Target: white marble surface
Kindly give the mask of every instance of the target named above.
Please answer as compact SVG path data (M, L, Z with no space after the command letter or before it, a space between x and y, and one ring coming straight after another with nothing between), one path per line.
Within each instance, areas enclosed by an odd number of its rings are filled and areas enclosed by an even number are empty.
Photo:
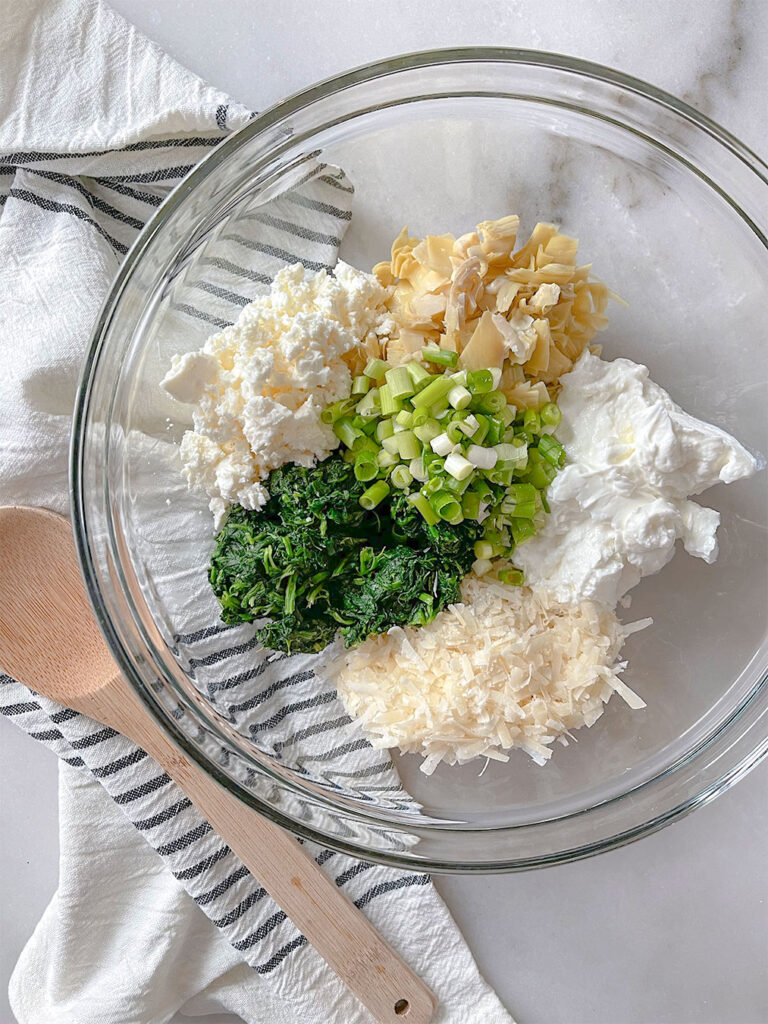
M586 862L523 875L491 878L449 878L437 881L484 973L521 1024L684 1024L753 1024L768 1021L768 990L764 970L768 948L768 910L765 867L768 844L767 768L763 766L718 801L661 833L625 849ZM402 0L223 0L114 0L112 5L189 67L258 110L290 92L353 65L421 48L481 44L540 48L576 55L620 68L678 94L718 120L764 157L768 148L768 91L765 87L765 53L768 49L768 2L764 0L643 0L474 0L470 3ZM56 770L54 757L0 719L0 969L0 1024L12 1022L5 994L10 969L56 886Z

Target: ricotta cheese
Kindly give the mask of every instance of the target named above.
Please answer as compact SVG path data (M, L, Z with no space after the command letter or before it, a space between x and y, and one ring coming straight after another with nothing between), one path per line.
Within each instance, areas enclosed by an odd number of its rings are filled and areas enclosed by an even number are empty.
M569 461L546 492L551 511L539 532L515 551L515 560L530 584L546 586L560 602L592 598L612 606L644 576L658 572L672 557L676 540L681 539L686 551L711 563L716 557L719 514L688 499L719 482L728 483L755 473L759 463L739 442L720 429L686 414L649 376L648 368L625 359L605 361L587 351L579 359L571 372L563 376L559 403L563 417L556 433L564 446Z
M185 433L180 448L183 471L190 486L200 486L207 492L218 527L229 505L236 502L251 510L261 507L269 498L263 482L271 470L288 463L310 466L329 455L339 443L331 428L321 422L320 415L325 405L349 396L352 375L343 357L392 330L392 322L383 304L390 294L375 278L339 261L332 276L324 271L310 276L300 263L285 268L277 274L269 293L245 306L236 323L211 336L200 351L175 357L161 386L178 401L194 405L193 429Z

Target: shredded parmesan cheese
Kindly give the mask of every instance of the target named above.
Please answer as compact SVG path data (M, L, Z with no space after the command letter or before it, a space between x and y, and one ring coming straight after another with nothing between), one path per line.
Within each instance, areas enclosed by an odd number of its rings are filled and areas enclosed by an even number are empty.
M423 628L395 628L336 658L329 669L347 712L360 722L374 747L420 753L425 758L420 770L430 775L441 761L459 765L478 757L508 761L507 749L519 747L541 765L551 757L554 740L567 744L570 730L594 724L615 691L635 710L646 705L617 675L626 665L617 659L626 636L649 623L622 626L611 610L590 600L568 606L552 601L545 591L508 587L492 577L468 577L462 585L463 604L450 606Z

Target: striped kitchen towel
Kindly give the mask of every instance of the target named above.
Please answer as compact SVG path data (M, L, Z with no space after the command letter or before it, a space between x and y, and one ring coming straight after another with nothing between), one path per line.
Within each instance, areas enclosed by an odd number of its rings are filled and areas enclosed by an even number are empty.
M247 123L252 114L184 70L107 8L91 0L33 0L4 10L0 34L0 293L0 503L44 505L66 514L69 424L83 355L109 283L139 230L174 185L231 130ZM359 1024L370 1019L170 780L144 752L114 732L46 700L7 676L0 676L0 711L60 756L60 883L56 895L20 958L11 983L11 1003L20 1024L144 1024L169 1020L179 1008L194 1015L225 1009L248 1021ZM286 659L259 652L248 625L229 630L216 626L215 607L200 596L188 553L171 550L156 575L172 613L166 639L201 691L235 727L287 764L329 788L352 788L359 799L406 801L388 757L371 749L330 692L317 682L311 658ZM187 340L230 322L286 262L301 260L315 269L332 266L352 210L353 188L341 171L315 160L286 194L261 207L231 237L214 240L204 278L185 280L174 293L172 314ZM312 846L311 853L437 993L440 1022L500 1024L510 1019L481 977L460 934L426 875L379 868ZM161 546L188 498L180 480L169 508L157 509L155 543ZM171 480L175 445L146 433L147 454Z

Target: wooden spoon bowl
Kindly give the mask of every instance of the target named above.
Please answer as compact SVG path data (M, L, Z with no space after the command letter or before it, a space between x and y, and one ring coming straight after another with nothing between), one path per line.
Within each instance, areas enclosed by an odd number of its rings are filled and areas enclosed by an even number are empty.
M167 735L117 668L96 623L82 583L70 525L62 516L38 508L0 507L0 665L16 679L58 703L85 714L127 736L150 754L176 783L336 973L381 1024L428 1024L437 1006L433 994L290 835L258 814L213 780Z

